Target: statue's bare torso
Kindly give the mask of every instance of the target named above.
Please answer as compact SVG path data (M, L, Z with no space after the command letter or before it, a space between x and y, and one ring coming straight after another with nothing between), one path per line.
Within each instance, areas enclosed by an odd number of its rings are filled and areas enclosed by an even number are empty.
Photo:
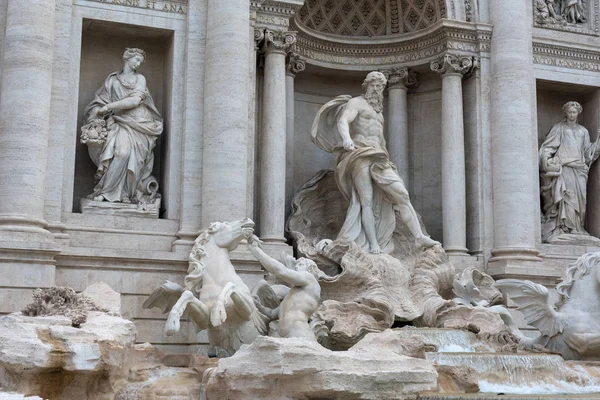
M350 124L350 135L354 142L360 147L360 144L365 143L377 148L385 148L386 145L383 130L384 119L382 113L378 113L374 109L366 100L363 96L359 96L350 100L346 105L346 109L352 112L356 112L356 116Z

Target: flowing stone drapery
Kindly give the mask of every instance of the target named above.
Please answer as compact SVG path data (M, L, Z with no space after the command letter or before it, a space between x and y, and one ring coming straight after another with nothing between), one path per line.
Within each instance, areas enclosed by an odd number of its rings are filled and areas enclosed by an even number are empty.
M408 122L408 109L407 96L408 88L417 84L417 76L415 72L409 70L405 67L393 69L385 72L388 76L388 138L387 143L391 161L397 166L398 173L403 180L406 188L410 191L409 178L409 145Z
M286 54L296 41L295 33L265 29L262 49L265 55L264 66L264 80L262 113L262 126L259 161L260 197L259 213L260 223L260 236L262 240L267 241L284 243L285 192L286 144Z
M248 165L248 133L249 123L248 68L250 35L249 30L249 5L247 0L208 0L206 28L203 137L202 146L202 179L201 226L208 226L211 222L241 218L246 216L248 202L250 197L247 171Z
M466 184L463 109L462 82L463 75L471 71L477 64L473 57L461 56L447 53L437 60L431 61L431 69L442 76L442 130L441 134L442 152L442 206L443 228L443 246L448 254L467 255L466 240Z
M286 75L286 183L285 188L286 192L285 211L286 214L291 208L291 204L294 193L293 171L294 165L294 147L293 143L294 139L294 81L297 74L305 69L305 62L296 52L290 51L287 56Z
M535 82L533 74L532 39L531 17L527 14L527 3L520 0L506 0L501 2L489 1L490 15L494 30L491 41L491 60L492 70L490 90L490 113L492 156L493 199L494 219L494 246L490 262L503 262L505 267L508 263L527 261L540 261L536 247L539 222L535 204L539 203L537 160L537 138L533 123L531 102ZM500 269L491 273L505 273L504 267L499 265Z

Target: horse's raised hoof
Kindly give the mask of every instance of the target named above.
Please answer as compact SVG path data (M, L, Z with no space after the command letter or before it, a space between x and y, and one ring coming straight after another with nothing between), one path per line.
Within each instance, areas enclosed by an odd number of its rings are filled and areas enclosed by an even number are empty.
M210 321L213 326L215 327L219 326L224 323L227 318L227 314L225 308L224 302L220 301L217 301L214 305L211 311L210 317Z
M165 333L167 336L171 336L178 332L180 329L180 320L179 315L175 312L171 311L167 320L165 327Z

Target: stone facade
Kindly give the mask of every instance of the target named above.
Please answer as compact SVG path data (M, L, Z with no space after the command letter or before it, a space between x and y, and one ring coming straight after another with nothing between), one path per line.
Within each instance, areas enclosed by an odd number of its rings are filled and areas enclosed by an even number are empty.
M335 157L316 148L310 141L311 125L318 108L341 93L357 96L367 71L380 70L390 79L384 110L388 148L428 233L444 245L457 269L474 266L496 277L529 279L553 286L567 264L587 252L600 250L587 244L542 244L538 149L550 129L561 117L561 105L574 100L584 106L579 121L596 141L600 120L600 0L583 1L585 21L556 23L540 17L540 1L504 0L371 0L339 2L317 0L0 0L0 272L0 314L22 309L35 287L68 286L80 291L101 280L122 294L122 314L135 322L139 342L151 342L168 351L187 352L206 347L209 339L201 334L197 339L192 323L184 320L179 334L168 337L161 331L166 318L158 309L144 310L141 305L157 284L166 279L182 283L195 237L212 222L252 217L268 254L293 253L285 229L293 196L318 170L335 168ZM95 167L79 137L85 108L108 75L120 68L125 47L144 48L148 60L140 67L165 126L154 152L154 169L162 197L158 219L81 212L80 199L93 191ZM591 166L587 189L587 232L600 237L600 163ZM243 245L231 253L231 261L250 288L267 274Z

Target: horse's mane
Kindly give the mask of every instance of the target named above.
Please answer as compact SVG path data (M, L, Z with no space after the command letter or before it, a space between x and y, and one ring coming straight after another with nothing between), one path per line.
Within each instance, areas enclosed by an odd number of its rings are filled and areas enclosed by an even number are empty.
M556 290L559 295L559 301L555 304L556 308L559 308L567 302L570 298L569 292L575 282L580 279L589 274L594 266L596 264L600 262L600 252L583 254L576 262L570 265L565 272L565 274L561 282L557 285Z
M210 225L210 227L202 232L197 238L189 256L188 274L184 279L186 289L191 291L195 296L199 296L199 292L202 286L202 278L205 268L203 261L202 261L207 255L204 245L210 240L210 236L218 230L220 223L217 222Z

